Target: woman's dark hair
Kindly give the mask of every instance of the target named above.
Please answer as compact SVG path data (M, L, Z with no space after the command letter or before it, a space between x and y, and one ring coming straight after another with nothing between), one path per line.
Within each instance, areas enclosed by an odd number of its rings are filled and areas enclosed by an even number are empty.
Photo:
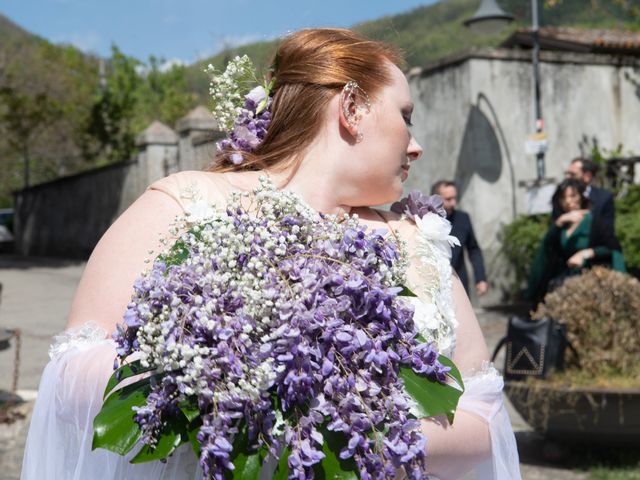
M585 195L586 185L577 179L570 178L562 181L558 186L552 197L552 204L555 209L562 212L561 201L564 197L565 192L569 189L572 189L579 194L581 198L580 202L580 206L582 209L586 209L590 207L590 200Z

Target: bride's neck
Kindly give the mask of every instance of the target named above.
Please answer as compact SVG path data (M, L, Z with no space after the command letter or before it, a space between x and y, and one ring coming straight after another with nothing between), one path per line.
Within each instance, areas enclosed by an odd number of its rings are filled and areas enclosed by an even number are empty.
M317 169L312 169L304 164L291 175L291 172L269 172L270 176L277 187L297 193L314 209L320 212L328 214L340 215L351 212L351 207L341 204L337 196L337 179L334 179L328 172Z
M336 141L332 141L323 135L319 135L317 140L308 148L300 161L293 159L283 159L280 165L289 165L285 168L273 168L261 171L247 172L231 172L224 174L228 182L237 189L249 191L257 187L260 176L268 175L277 188L289 190L299 194L311 207L320 212L328 214L340 215L351 212L351 207L341 202L341 194L344 181L340 173L344 165L349 159L350 152Z
M343 181L340 174L340 167L347 159L345 153L339 149L331 148L331 142L317 142L309 148L300 162L291 162L292 167L281 171L269 171L268 173L278 187L292 191L302 196L311 207L320 212L328 214L340 215L351 212L351 207L341 201L341 188Z
M320 172L314 172L302 167L296 171L261 171L227 172L223 174L227 182L234 190L249 191L257 188L260 176L268 176L277 188L294 192L301 196L309 206L320 212L329 214L340 215L351 212L351 207L342 204L332 195L336 190L336 183Z

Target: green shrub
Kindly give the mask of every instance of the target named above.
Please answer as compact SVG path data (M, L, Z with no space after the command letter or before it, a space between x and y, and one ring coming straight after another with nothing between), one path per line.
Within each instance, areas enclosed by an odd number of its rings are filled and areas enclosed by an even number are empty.
M615 203L616 205L616 214L623 214L634 213L638 214L640 210L640 185L633 184L635 185L629 185L624 194L624 195L617 199Z
M502 226L499 236L502 244L501 252L506 258L510 266L515 279L514 287L511 293L517 295L525 285L529 275L531 265L538 248L549 226L550 219L549 215L542 215L530 216L520 215L512 222Z
M626 191L624 196L616 200L616 234L621 244L626 266L630 273L639 278L640 276L640 185L630 185Z
M621 245L627 270L635 276L638 277L640 273L640 205L638 205L638 210L634 213L619 214L616 218L616 233Z

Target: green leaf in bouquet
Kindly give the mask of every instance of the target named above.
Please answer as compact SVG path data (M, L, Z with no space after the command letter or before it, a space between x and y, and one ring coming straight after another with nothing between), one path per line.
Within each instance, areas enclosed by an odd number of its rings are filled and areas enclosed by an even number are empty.
M174 415L168 416L164 419L164 424L159 433L158 443L153 447L145 444L136 455L129 461L134 464L165 459L174 452L178 446L189 441L189 437L187 429L188 424L188 420L180 411Z
M134 376L154 370L154 367L142 367L140 360L136 360L132 362L124 364L114 371L108 382L103 396L103 400L123 381Z
M452 360L445 356L440 354L438 357L438 361L445 366L449 367L451 370L447 374L451 379L455 380L456 383L461 390L464 391L464 387L460 371L459 370ZM421 343L428 343L426 339L420 334L416 334L416 340Z
M157 256L157 260L162 262L169 266L182 264L189 257L190 249L187 243L182 238L178 238L171 246L168 251ZM189 228L186 233L193 236L198 241L202 239L202 233L200 228Z
M283 451L281 455L275 472L274 473L272 480L287 480L289 471L288 462L288 458L291 450L287 447Z
M238 454L233 461L235 468L232 472L231 478L235 480L255 480L259 478L262 465L266 456L266 452L259 450L253 453L242 452Z
M247 430L246 425L244 422L234 442L231 460L235 468L231 473L229 478L235 480L257 480L260 475L261 468L268 453L268 449L265 445L257 449L251 448L248 443Z
M343 433L339 432L330 431L324 428L322 434L325 440L322 449L325 456L321 461L314 469L315 477L319 480L358 480L357 469L355 462L352 458L343 460L339 456L340 450L347 445L347 439Z
M200 410L198 406L197 399L195 396L190 396L183 400L178 403L178 407L185 416L189 422L193 422L197 418L200 416Z
M400 367L399 375L404 381L404 385L406 393L416 402L415 414L419 418L431 417L444 414L446 415L450 423L453 423L455 411L458 403L459 398L463 390L449 384L444 384L415 373L410 367L403 367ZM462 383L461 378L458 383L461 387Z
M410 289L405 285L400 285L402 286L402 290L399 294L399 296L410 297L417 297L417 295Z
M195 454L197 458L200 458L201 452L201 447L198 441L197 436L203 423L199 417L190 423L188 427L188 435L189 441Z
M461 374L459 370L452 360L447 357L443 355L438 355L438 361L445 366L449 367L451 370L447 374L451 379L455 380L459 388L464 392L464 386Z
M183 263L188 258L189 254L189 248L183 240L179 239L171 246L170 251L165 254L159 255L157 260L164 262L168 266L175 265L179 265Z
M112 393L104 402L102 408L95 418L93 423L94 431L92 449L103 448L124 455L130 451L140 439L141 431L138 424L133 419L134 415L133 406L139 407L145 405L147 396L151 390L151 377L147 377Z

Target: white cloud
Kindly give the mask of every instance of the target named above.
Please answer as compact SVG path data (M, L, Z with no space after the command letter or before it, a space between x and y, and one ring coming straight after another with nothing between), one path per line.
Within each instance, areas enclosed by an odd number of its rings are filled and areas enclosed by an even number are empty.
M223 37L222 42L223 42L222 46L227 48L234 47L247 44L256 42L269 40L274 37L268 36L264 34L244 34L246 35L234 36L227 36Z
M269 35L261 33L261 34L230 35L224 36L218 36L215 40L213 46L205 50L202 50L197 53L196 58L198 60L206 59L226 49L240 46L251 43L272 40L280 35Z
M188 63L183 60L178 58L174 58L166 60L159 66L159 68L161 72L165 72L169 70L175 66L186 66L187 64Z
M102 37L96 31L90 31L88 32L75 32L66 34L52 39L53 43L64 43L72 45L86 53L98 53L99 50L103 43Z
M189 65L181 59L177 58L171 58L173 59L166 60L161 64L158 67L161 72L165 72L170 70L173 66ZM136 64L135 69L136 73L141 76L146 76L149 70L148 64L141 63L137 65Z
M173 56L164 60L160 67L162 71L166 71L177 65L189 65L193 63L207 59L215 55L228 48L233 48L247 44L264 41L270 41L283 35L281 34L254 33L237 35L226 35L209 33L209 41L199 42L199 48L192 50L192 55ZM180 52L174 52L174 55L180 55ZM163 58L160 54L156 58Z

